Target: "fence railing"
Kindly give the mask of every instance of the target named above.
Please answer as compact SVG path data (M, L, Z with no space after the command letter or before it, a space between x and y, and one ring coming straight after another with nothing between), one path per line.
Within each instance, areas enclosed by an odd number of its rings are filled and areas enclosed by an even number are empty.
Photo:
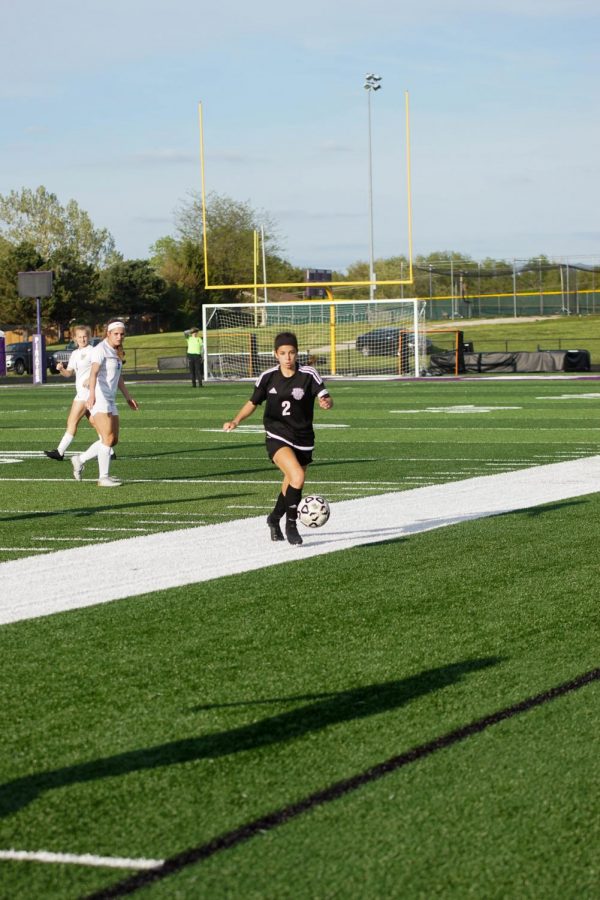
M524 339L496 337L481 339L473 338L473 351L478 352L494 351L499 352L533 351L540 350L579 350L584 349L590 352L592 364L600 364L600 338L586 338L581 340L568 337L548 338L534 335ZM183 376L187 373L186 357L171 347L154 347L150 348L138 347L136 348L126 348L126 361L124 369L125 375L170 373ZM464 339L470 342L469 329L464 331Z
M566 291L485 294L463 297L454 296L421 298L426 304L428 320L503 317L519 317L560 315L564 317L600 314L600 291Z
M557 350L580 350L584 349L589 351L593 361L595 356L600 363L600 338L588 338L581 340L570 338L560 338L556 339L538 338L534 337L526 340L497 338L481 339L474 339L474 352L500 351L507 352ZM465 339L469 340L468 331L465 331Z

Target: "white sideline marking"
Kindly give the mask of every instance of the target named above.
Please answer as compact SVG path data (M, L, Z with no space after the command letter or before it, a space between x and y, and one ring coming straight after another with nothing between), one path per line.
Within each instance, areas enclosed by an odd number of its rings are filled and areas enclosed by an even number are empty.
M146 528L133 527L135 526L127 527L114 527L110 526L111 532L147 532L150 530ZM106 528L100 527L85 526L82 530L93 532L97 532L106 533Z
M262 516L118 540L113 542L55 551L41 557L12 560L0 564L0 581L3 598L0 602L0 625L241 573L359 546L394 539L466 521L532 507L600 491L600 455L591 457L519 470L336 503L327 528L316 532L303 528L304 544L301 548L269 541L264 515ZM73 583L72 572L79 569L95 576Z
M39 553L51 550L54 548L48 547L20 547L16 546L8 547L4 547L0 546L0 551L17 552L25 551L29 553Z
M401 410L393 409L389 413L398 414L440 413L445 414L461 414L484 413L500 410L519 410L523 408L519 406L476 406L472 404L464 405L441 407L428 407L421 409L405 409Z
M126 480L126 485L139 484L168 484L173 486L195 484L202 485L225 484L270 484L275 489L280 482L278 476L266 479L240 479L190 478L184 479L176 478L164 478L130 479ZM366 485L377 487L384 485L389 486L394 486L402 484L402 480L392 481L379 481L375 480L363 481L347 481L314 479L318 484L337 485ZM0 478L0 482L9 482L13 483L22 482L32 483L39 482L60 482L74 484L73 477L69 478ZM96 485L97 478L87 478L76 484Z
M542 400L583 399L600 399L600 393L582 393L580 394L566 394L550 396L543 396L534 398L538 400Z
M188 520L177 520L173 519L169 520L160 519L150 520L138 519L138 523L142 525L146 524L167 527L177 525L184 525L188 526L192 524L203 524L202 517L195 523L193 523ZM130 530L148 531L151 529L131 529Z
M32 541L62 542L69 542L74 543L90 541L90 542L103 541L111 540L109 538L87 537L78 536L72 537L54 537L42 535L37 537L32 537Z
M41 451L33 450L3 450L0 455L9 457L12 456L25 456L33 458L43 458L45 454Z
M264 435L264 427L261 422L256 424L240 425L235 429L236 433L255 434ZM314 423L314 430L349 428L349 424L337 423ZM225 434L222 427L206 427L195 429L199 432L206 433L218 433Z
M91 854L78 855L67 853L57 853L43 850L37 851L20 851L11 849L9 850L0 850L0 860L15 861L27 861L62 864L75 864L88 866L143 870L153 869L163 864L165 860L140 859L98 856Z

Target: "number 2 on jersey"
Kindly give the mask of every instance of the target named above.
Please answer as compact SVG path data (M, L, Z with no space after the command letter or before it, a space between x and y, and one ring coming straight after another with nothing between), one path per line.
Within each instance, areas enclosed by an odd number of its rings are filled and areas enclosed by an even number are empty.
M290 409L291 403L291 401L287 400L283 400L282 403L282 416L287 416L291 415Z

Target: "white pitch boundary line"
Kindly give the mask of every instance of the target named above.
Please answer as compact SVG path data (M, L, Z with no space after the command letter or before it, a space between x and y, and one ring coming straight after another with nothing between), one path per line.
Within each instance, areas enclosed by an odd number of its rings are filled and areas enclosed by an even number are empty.
M110 526L110 532L124 532L128 533L133 532L140 532L144 533L151 530L147 528L141 528L133 526L129 527L116 527ZM83 530L93 532L100 532L106 535L107 528L103 527L85 526L84 525Z
M80 855L67 853L59 853L42 850L38 851L22 851L11 849L9 850L0 850L0 860L13 861L20 861L61 864L73 864L87 866L123 869L148 870L156 868L162 865L165 860L141 859L99 856L91 854L84 854Z
M71 542L76 544L79 542L87 542L106 541L110 540L109 538L89 537L75 536L77 537L58 537L42 535L43 536L32 537L33 542L34 541L63 542Z
M245 519L173 530L99 544L54 551L42 557L18 559L0 564L0 581L3 598L0 602L0 624L6 624L252 571L377 542L401 539L413 534L468 521L578 497L600 491L600 456L440 484L337 502L327 527L318 531L304 530L305 543L302 547L270 542L264 515ZM79 570L94 573L96 577L83 579L73 586L72 573ZM119 572L119 578L99 577L107 572ZM68 583L73 589L66 592L63 586Z
M17 547L19 546L4 547L0 546L0 551L11 552L41 553L55 549L52 547Z
M141 479L127 479L126 485L149 483L150 484L165 484L176 485L203 484L207 485L220 484L268 484L274 487L280 482L281 478L276 475L268 479L217 479L213 478L207 479L203 478L191 479L168 478L162 479L155 478ZM374 488L382 486L396 486L402 484L402 480L392 481L341 481L337 480L327 481L320 479L314 479L314 483L332 485L368 485ZM45 478L0 478L0 482L54 482L73 483L73 479ZM95 485L97 479L83 479L79 484Z
M505 458L470 455L466 457L423 456L413 457L402 455L391 456L387 455L364 455L341 457L330 457L319 453L318 462L334 461L338 463L361 461L371 462L379 462L383 460L409 462L483 462L494 461L500 464L507 462ZM176 456L171 456L169 460L195 461L199 459L211 461L225 460L230 461L261 461L265 458L259 453L252 455L243 455L239 453L230 455L220 452L208 456L205 450L201 449L200 454L184 451ZM581 442L574 444L577 449L569 450L558 450L544 454L536 453L525 459L511 461L528 463L531 458L543 458L552 460L559 456L571 458L579 453L583 454L594 451L590 444ZM28 456L41 459L45 459L44 451L16 450L0 450L0 457L7 456L15 456L19 457ZM136 461L159 460L165 457L159 454L155 456L126 455L127 461ZM65 455L65 462L77 454L77 451L67 451ZM257 449L263 451L263 445L257 445ZM529 441L523 443L540 443L537 441Z

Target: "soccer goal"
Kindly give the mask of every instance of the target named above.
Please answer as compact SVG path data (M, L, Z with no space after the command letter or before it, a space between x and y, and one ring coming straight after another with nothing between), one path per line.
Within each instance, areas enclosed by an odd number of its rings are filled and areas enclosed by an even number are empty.
M298 339L300 363L314 365L323 376L390 378L395 377L418 377L426 363L425 303L412 299L355 301L331 300L203 305L203 324L205 380L228 380L255 379L261 371L274 364L273 345L276 334L285 330L293 331Z

